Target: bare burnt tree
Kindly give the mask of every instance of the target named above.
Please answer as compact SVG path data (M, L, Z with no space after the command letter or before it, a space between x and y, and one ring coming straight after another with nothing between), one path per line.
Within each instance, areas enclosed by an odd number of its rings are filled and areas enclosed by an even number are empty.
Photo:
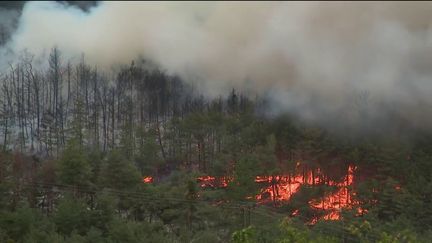
M185 160L197 165L203 170L209 167L209 163L224 146L224 133L219 123L209 123L207 116L217 117L223 114L237 118L237 113L246 111L252 102L234 90L225 98L219 97L211 101L205 98L192 86L185 83L178 77L169 75L156 67L144 62L133 62L129 65L109 71L90 66L82 55L78 62L64 61L58 48L53 48L45 62L36 64L32 55L25 52L19 62L11 64L1 75L0 120L2 149L17 149L41 154L45 156L58 156L71 138L77 138L80 144L98 149L105 152L118 147L124 147L129 158L135 158L139 151L148 140L157 144L159 157L165 161L178 161ZM201 114L191 119L189 114ZM190 123L189 127L185 127L184 123Z

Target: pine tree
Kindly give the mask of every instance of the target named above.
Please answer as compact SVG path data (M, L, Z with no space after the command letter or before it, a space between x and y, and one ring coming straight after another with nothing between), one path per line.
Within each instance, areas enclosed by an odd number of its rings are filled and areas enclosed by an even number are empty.
M58 177L61 183L68 185L79 186L87 185L89 183L91 174L91 168L83 149L82 149L77 140L73 139L68 144L59 162L58 169Z
M137 185L141 183L141 177L139 172L133 163L125 158L119 150L112 150L109 154L102 168L100 180L101 185L108 188L123 190L129 190L134 189Z

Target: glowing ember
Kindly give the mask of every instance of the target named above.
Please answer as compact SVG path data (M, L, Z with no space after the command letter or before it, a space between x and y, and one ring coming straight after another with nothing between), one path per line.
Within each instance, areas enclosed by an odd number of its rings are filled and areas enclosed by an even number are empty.
M205 176L200 176L202 177L198 177L197 180L200 184L200 187L204 188L208 187L215 188L223 188L228 186L229 178L225 177L221 177Z
M216 178L211 176L202 176L197 178L197 181L200 182L200 187L209 187L209 186L213 187L215 182Z
M152 183L153 181L153 177L149 176L145 177L143 179L144 184L145 183Z

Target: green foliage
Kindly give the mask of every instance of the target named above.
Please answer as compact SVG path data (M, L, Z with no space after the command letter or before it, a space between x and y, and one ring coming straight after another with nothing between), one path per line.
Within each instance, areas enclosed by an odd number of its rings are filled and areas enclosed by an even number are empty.
M130 161L117 150L112 150L109 154L102 168L100 180L100 184L105 187L110 188L122 190L129 190L134 188L141 182L141 178L140 174L134 164Z
M162 160L159 154L159 146L156 141L156 134L154 130L151 130L147 132L144 132L143 128L140 128L137 133L138 139L137 137L138 143L138 152L135 158L136 163L140 170L142 175L155 175L157 171L158 166L162 165Z
M58 232L65 235L69 235L74 231L78 233L83 234L88 229L89 221L89 213L86 206L85 202L79 199L75 199L70 196L66 196L66 197L62 199L59 203L58 208L53 218Z
M280 238L277 242L284 243L307 242L322 243L320 242L329 243L335 243L339 242L339 239L335 237L329 236L325 233L324 234L320 233L315 233L301 224L300 225L287 218L287 219L283 220L280 226L282 232Z
M259 190L259 186L255 183L255 179L257 175L257 168L259 168L259 161L254 157L246 155L246 156L238 161L235 168L234 173L234 177L235 179L228 184L228 193L229 197L235 200L241 200L239 201L245 200L256 195Z
M129 123L124 125L121 131L120 136L120 142L119 149L122 154L126 159L131 160L133 157L135 150L135 146L133 134L133 130L132 125Z
M248 227L235 232L234 232L232 236L232 242L235 243L253 243L258 242L254 239L256 238L256 233L254 228L252 227Z
M20 204L16 211L12 212L4 211L0 211L0 238L1 242L47 242L47 240L54 231L54 226L52 222L45 218L36 209L29 208L27 204Z
M18 240L22 239L31 229L34 223L36 223L38 218L36 214L32 209L27 206L21 207L16 211L14 212L2 212L0 216L0 224L1 228L5 230L6 235L8 235L11 239Z
M282 233L283 235L280 241L282 243L300 242L299 243L305 242L309 242L308 238L309 236L308 231L307 233L306 229L301 230L294 226L290 220L286 219L281 224Z
M68 145L63 154L59 162L58 169L58 177L60 182L69 185L85 185L89 182L91 173L91 168L89 164L85 154L76 140L71 140Z
M116 210L116 206L118 203L118 199L112 195L111 195L103 191L96 195L94 209L88 212L88 216L89 220L91 226L96 227L94 230L99 230L105 234L108 230L108 225L114 218Z
M84 132L83 132L85 125L85 115L83 98L79 95L75 101L73 114L74 114L71 126L71 140L75 141L81 147L84 143Z
M157 225L151 225L144 222L140 223L130 221L126 221L118 219L114 221L109 225L109 231L108 235L112 242L119 243L127 242L133 243L145 241L152 242L167 242L168 238L161 232L162 228Z
M12 153L0 154L0 242L242 242L428 242L432 236L432 145L432 138L427 135L415 136L408 142L393 138L359 137L334 133L330 130L297 122L294 118L286 117L267 119L255 117L252 103L234 90L226 101L221 100L206 104L201 99L189 100L183 112L164 110L170 101L163 101L159 94L160 90L156 89L141 98L157 109L150 117L143 117L142 124L134 124L134 105L129 98L113 93L112 107L105 107L109 111L125 112L127 116L109 121L104 136L109 137L103 147L91 142L91 137L97 136L97 129L88 131L95 121L88 121L89 116L97 118L98 114L90 114L93 107L87 107L81 94L76 98L69 142L58 160L20 159ZM266 183L255 183L256 176L294 175L320 169L320 182L301 186L288 203L275 202L264 205L254 199ZM356 167L355 183L349 188L356 193L352 198L360 204L343 210L341 220L320 220L313 226L304 224L326 212L311 207L309 202L337 190L336 186L330 185L329 181L344 181L348 165ZM213 187L202 187L196 179L200 176L215 177ZM129 85L132 69L124 73L122 85ZM152 184L142 183L142 176L152 176L155 180ZM279 222L280 218L291 215L295 210L299 216ZM364 209L362 215L358 215L358 208ZM154 82L162 81L158 79L143 82ZM221 185L229 180L227 187ZM31 206L26 206L25 201L29 201Z

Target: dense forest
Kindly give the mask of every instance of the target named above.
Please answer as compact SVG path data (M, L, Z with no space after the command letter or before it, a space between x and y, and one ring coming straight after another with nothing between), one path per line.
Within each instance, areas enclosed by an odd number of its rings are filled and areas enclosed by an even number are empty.
M432 134L410 130L396 129L387 134L385 129L378 133L338 129L303 121L289 114L266 117L265 112L270 104L264 98L247 96L237 89L215 98L205 97L190 83L142 60L108 71L87 64L84 55L77 64L66 60L59 49L52 48L45 66L36 62L30 53L24 53L19 61L9 65L0 75L0 145L0 242L428 242L432 237Z

